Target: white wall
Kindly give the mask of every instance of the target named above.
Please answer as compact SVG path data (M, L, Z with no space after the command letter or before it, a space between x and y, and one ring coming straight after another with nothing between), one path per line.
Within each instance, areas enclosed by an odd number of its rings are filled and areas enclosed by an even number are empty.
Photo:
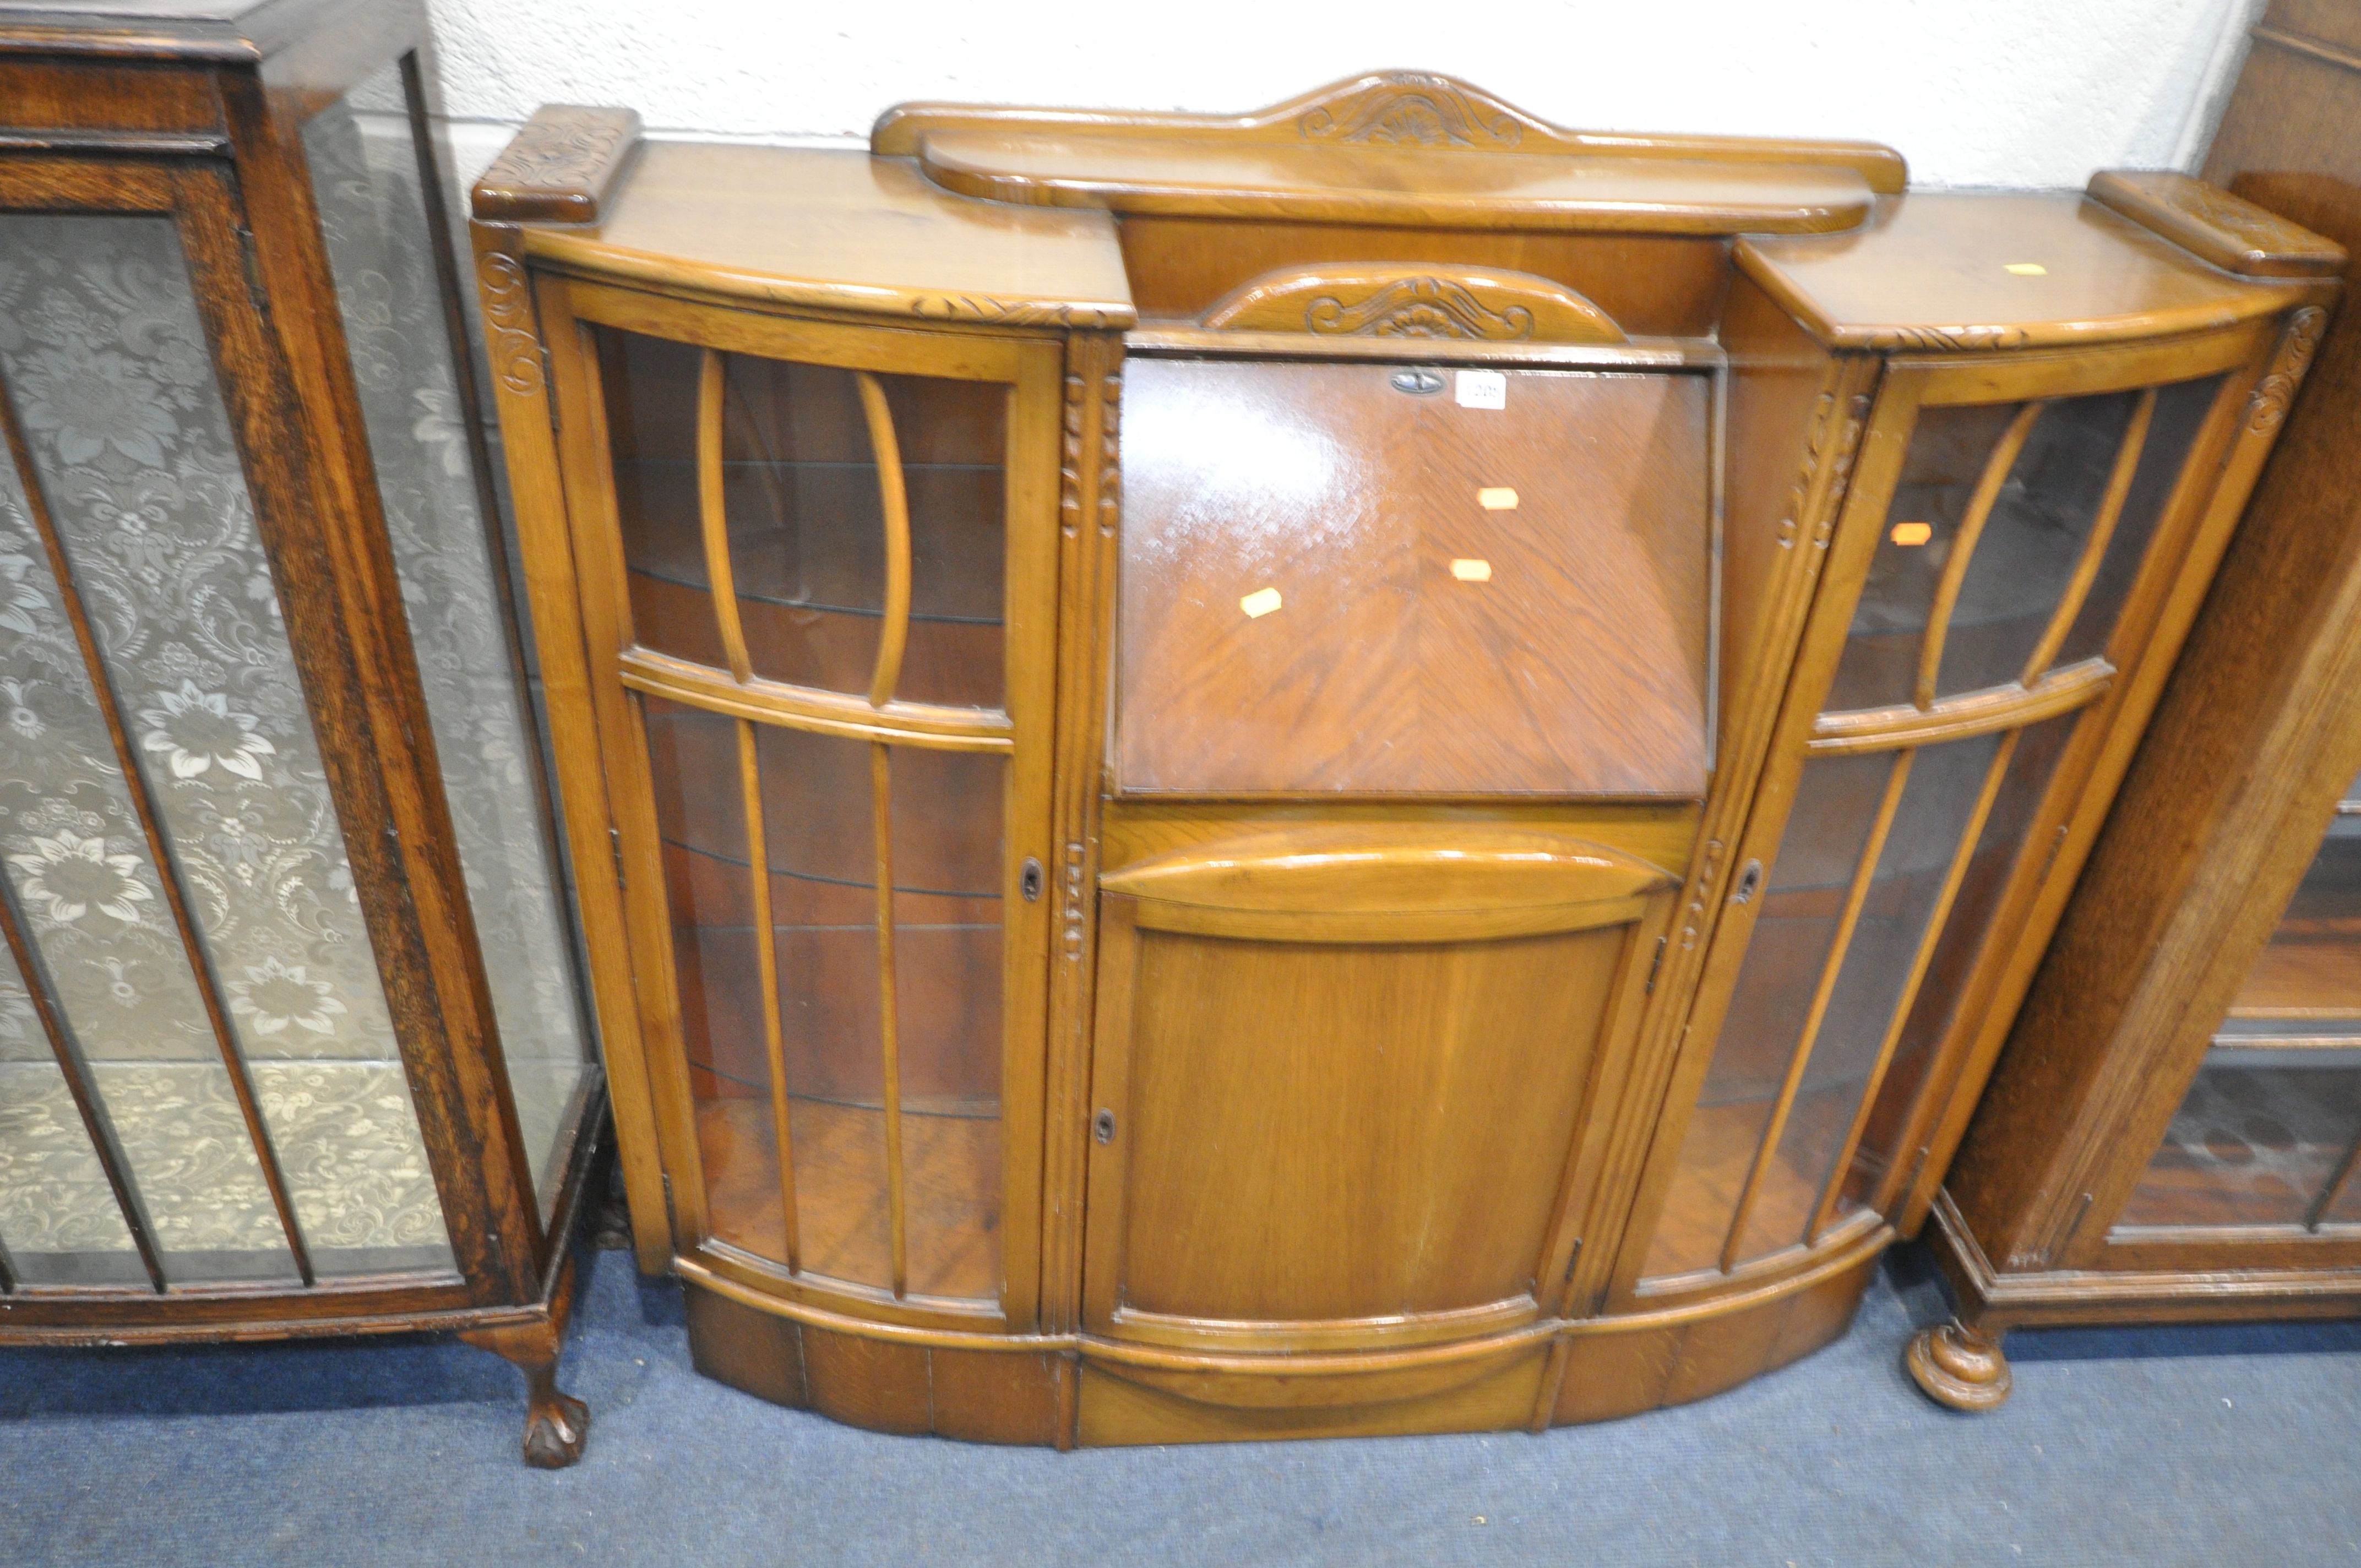
M822 7L801 0L433 0L447 113L457 122L460 162L489 160L511 126L545 101L634 106L653 131L781 141L857 140L890 104L917 98L1237 112L1375 67L1426 68L1461 76L1544 118L1582 128L1816 135L1880 139L1902 150L1921 185L2078 188L2094 168L2185 166L2209 132L2215 102L2260 0L1631 0L1302 4L1287 0L1045 0L1025 6L939 0Z

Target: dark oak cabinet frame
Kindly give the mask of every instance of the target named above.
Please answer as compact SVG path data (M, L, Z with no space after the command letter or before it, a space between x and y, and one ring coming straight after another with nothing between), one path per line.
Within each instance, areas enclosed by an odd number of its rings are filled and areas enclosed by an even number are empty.
M2101 176L2088 197L1906 195L1901 159L1871 144L1588 136L1545 124L1450 78L1391 72L1235 118L912 104L885 115L865 156L642 141L625 111L546 108L477 187L477 259L576 863L614 866L579 887L642 1267L682 1276L698 1367L764 1396L883 1430L1060 1445L1524 1427L1613 1417L1712 1394L1842 1332L1882 1248L1923 1214L2335 299L2330 246L2247 257L2244 205L2176 176Z
M192 890L189 841L159 815L162 793L207 770L202 756L158 773L156 719L123 681L120 599L92 599L89 539L66 539L70 497L48 463L57 418L12 374L3 422L38 553L20 562L38 581L12 609L69 620L125 795L160 894L128 894L164 912L203 1003L197 1027L218 1059L269 1205L258 1223L284 1238L283 1266L208 1281L163 1242L148 1208L163 1194L126 1160L119 1114L76 1036L90 1019L55 988L21 855L0 908L6 963L38 1025L39 1057L64 1076L138 1259L137 1285L48 1278L28 1252L0 1271L0 1343L113 1343L449 1329L518 1363L532 1386L525 1457L537 1464L570 1464L583 1440L582 1407L556 1392L553 1376L573 1284L567 1247L604 1102L598 1067L585 1058L530 1148L521 1127L437 745L411 627L381 494L366 407L323 224L324 170L307 161L306 130L368 78L392 95L389 124L405 123L415 165L395 167L427 259L421 330L447 346L455 402L427 410L448 421L454 493L482 520L497 517L461 320L428 121L433 72L424 6L395 2L103 12L18 4L0 9L0 224L48 214L86 225L137 216L170 225L158 254L185 258L185 284L126 262L111 276L136 310L183 285L202 332L187 378L217 385L268 569L248 594L275 604L301 692L287 688L294 721L314 735L335 850L348 863L362 957L382 986L396 1099L406 1095L432 1184L420 1189L448 1244L438 1262L331 1264L330 1237L304 1224L302 1175L286 1168L287 1129L258 1098L250 1045L260 1005L215 949L214 884ZM291 761L285 738L221 750L213 776ZM489 619L499 678L522 690L516 630ZM339 1004L262 1028L299 1041L353 1010ZM531 822L539 763L527 706L518 796ZM583 1041L562 951L549 978ZM116 447L136 452L171 436L116 430ZM503 572L497 530L473 548ZM328 993L300 964L277 976ZM25 760L58 740L9 739ZM52 896L43 908L61 921L81 913Z

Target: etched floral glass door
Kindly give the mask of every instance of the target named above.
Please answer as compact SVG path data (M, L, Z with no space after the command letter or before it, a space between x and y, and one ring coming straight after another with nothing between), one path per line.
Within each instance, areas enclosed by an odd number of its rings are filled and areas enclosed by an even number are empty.
M174 219L163 215L0 214L0 367L8 459L0 465L0 1244L10 1286L282 1282L453 1266L445 1222L277 596Z

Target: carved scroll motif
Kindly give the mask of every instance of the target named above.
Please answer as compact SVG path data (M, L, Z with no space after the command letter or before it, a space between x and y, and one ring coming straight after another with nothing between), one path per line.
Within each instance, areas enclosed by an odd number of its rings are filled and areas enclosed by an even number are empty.
M1299 134L1305 140L1407 146L1510 148L1521 142L1525 128L1513 110L1502 102L1442 75L1398 73L1352 83L1338 98L1306 110L1298 120Z
M534 328L529 281L522 265L506 252L488 251L479 258L478 274L490 362L504 389L521 397L540 397L544 388L544 364Z
M1707 921L1708 900L1715 885L1726 848L1720 839L1709 839L1705 845L1703 855L1686 910L1679 943L1684 951L1696 948Z
M1128 321L1116 321L1107 311L1068 303L1034 301L1006 302L983 295L928 295L913 298L907 306L911 314L926 320L974 322L1005 326L1045 326L1076 330L1098 329L1129 324Z
M585 223L597 221L599 200L638 141L642 123L635 112L621 109L549 104L534 114L478 181L474 192L474 214L487 221L539 221Z
M1778 542L1782 548L1792 547L1814 483L1825 465L1830 468L1830 485L1816 516L1811 539L1816 547L1826 548L1847 488L1872 400L1865 394L1854 395L1839 419L1836 394L1824 391L1817 399L1806 435L1805 456L1778 527Z
M1964 351L2003 349L2019 346L2027 340L2027 331L2020 326L1980 325L1946 325L1940 326L1892 327L1875 330L1866 335L1864 346L1877 351Z
M1101 454L1098 505L1101 536L1113 539L1119 521L1122 477L1119 460L1119 432L1122 383L1120 373L1105 375L1102 380L1103 409L1101 429Z
M1479 340L1532 338L1535 327L1532 311L1514 303L1497 313L1488 309L1469 290L1442 278L1428 277L1401 280L1349 306L1333 294L1313 300L1304 313L1305 330L1317 334Z
M2326 321L2325 310L2309 305L2292 314L2267 373L2257 384L2250 399L2246 429L2257 435L2268 435L2279 428L2321 340Z
M1317 267L1279 269L1253 280L1214 304L1201 320L1208 327L1244 331L1300 332L1319 335L1494 341L1623 342L1624 334L1608 315L1590 302L1548 279L1526 273L1466 271L1446 277L1409 268L1368 267L1347 269Z

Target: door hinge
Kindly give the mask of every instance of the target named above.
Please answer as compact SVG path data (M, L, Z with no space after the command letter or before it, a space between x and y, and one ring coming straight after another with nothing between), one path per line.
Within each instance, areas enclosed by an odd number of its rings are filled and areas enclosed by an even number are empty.
M611 826L609 829L615 877L619 889L627 887L623 854L619 828Z
M1565 1272L1563 1284L1571 1285L1583 1248L1583 1239L1577 1236L1574 1243Z
M678 1231L672 1178L667 1171L660 1176L668 1234L677 1238Z
M1652 995L1660 971L1667 943L1667 937L1660 936L1656 944L1652 962L1643 991L1643 995Z

